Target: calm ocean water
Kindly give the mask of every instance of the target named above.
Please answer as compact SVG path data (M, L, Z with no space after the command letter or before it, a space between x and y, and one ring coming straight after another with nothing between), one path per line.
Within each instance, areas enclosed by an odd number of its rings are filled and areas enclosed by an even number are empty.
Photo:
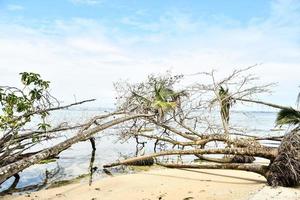
M54 177L48 180L50 183L54 181L70 179L77 177L80 175L89 173L90 169L89 167L92 153L92 149L89 141L85 141L74 145L69 149L63 152L58 156L60 157L56 162L40 165L36 165L29 168L20 173L21 178L16 188L21 188L30 185L41 184L44 182L46 170L51 171L57 170L58 172ZM136 148L134 143L129 141L124 143L117 142L117 137L113 135L114 130L109 130L96 135L96 145L97 149L95 153L95 160L93 166L97 168L93 176L93 179L99 179L107 175L102 171L101 166L108 163L115 161L123 155L129 156L134 154ZM276 113L272 112L233 112L231 116L231 124L241 128L249 130L254 135L279 135L284 133L275 131L269 131L274 128L274 121L276 117ZM53 114L49 120L50 122L55 124L56 122L61 121L83 122L93 116L104 113L101 111L65 110L67 111L59 111ZM13 182L14 178L11 178L2 185L1 191L5 190ZM43 145L49 145L58 141L50 141ZM120 170L119 171L115 171L115 173L124 173L124 171Z

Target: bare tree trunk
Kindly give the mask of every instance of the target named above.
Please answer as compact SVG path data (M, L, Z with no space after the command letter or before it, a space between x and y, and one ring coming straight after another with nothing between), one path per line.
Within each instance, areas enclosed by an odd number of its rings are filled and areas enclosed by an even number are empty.
M42 160L46 159L49 157L54 156L67 149L74 144L81 141L85 140L90 137L94 134L118 124L130 120L140 117L149 117L149 115L143 114L136 114L138 115L134 115L118 118L97 126L88 130L83 130L78 132L75 136L68 139L50 148L44 150L34 155L28 157L0 168L0 184L4 182L8 178L14 175L30 166L39 162Z
M113 167L120 165L129 165L137 161L144 160L151 158L168 155L190 155L197 154L201 155L206 154L223 154L240 155L244 155L261 157L266 158L272 160L277 156L277 148L262 147L260 148L238 148L216 149L203 149L181 150L176 150L162 151L160 152L147 155L131 158L121 161L109 164L103 166L104 168Z
M89 185L91 186L93 179L93 175L94 173L97 169L97 167L93 167L95 158L95 153L96 149L93 149L92 152L90 162L89 171L90 169L89 173L90 171L89 177L90 175L89 180Z
M195 164L176 164L162 163L158 163L158 165L159 165L170 168L185 168L204 169L228 169L237 170L248 171L252 172L257 173L265 177L268 171L268 166L255 164L239 164L235 163L217 164L203 164L199 165Z
M88 140L90 140L91 144L93 150L96 150L95 138L93 137L92 137Z
M195 156L199 158L201 160L212 162L221 163L251 163L256 159L252 156L243 156L237 155L229 157L217 158L208 157L201 155L199 155L195 154Z

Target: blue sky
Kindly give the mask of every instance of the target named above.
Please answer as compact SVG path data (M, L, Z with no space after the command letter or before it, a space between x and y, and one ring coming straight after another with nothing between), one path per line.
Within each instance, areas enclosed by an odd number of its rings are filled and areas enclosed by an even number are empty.
M0 4L7 17L15 17L22 16L28 19L36 19L51 20L62 19L67 20L75 17L90 18L118 23L118 19L139 13L143 21L156 20L164 13L174 9L179 11L191 13L195 18L201 17L214 22L214 16L221 15L231 18L236 18L243 22L247 22L254 17L262 18L267 17L270 12L271 1L267 0L254 0L250 1L230 0L225 1L215 0L190 0L186 1L180 0L127 0L122 1L120 0L50 0L41 1L37 0L28 0L24 1L16 0L2 0ZM13 10L18 12L8 12Z
M152 0L27 0L0 0L0 64L1 76L0 85L14 84L17 80L17 74L21 71L34 71L40 73L52 82L53 93L61 99L72 102L74 94L79 99L90 97L99 98L98 103L104 106L113 105L111 100L114 96L112 82L120 79L141 80L150 73L171 70L175 73L182 73L186 74L215 69L219 70L221 74L226 73L237 67L244 67L255 64L261 64L255 72L266 82L279 82L273 96L263 96L262 98L279 103L293 104L298 91L300 68L300 0L294 0Z
M184 20L196 21L200 20L208 24L216 24L220 26L231 26L229 27L245 26L257 20L263 20L269 16L271 12L271 1L265 0L254 0L250 1L230 0L226 1L214 0L189 0L187 1L181 0L126 0L44 0L46 1L33 0L20 1L16 0L2 0L0 4L2 18L7 21L12 21L23 24L25 26L36 28L40 27L42 22L45 24L57 21L69 21L75 18L82 18L95 20L103 25L108 29L122 32L130 34L146 34L150 32L158 32L162 30L153 27L143 28L137 24L155 24L163 19L172 21L175 15L187 18ZM180 31L176 30L175 34L180 34ZM183 30L181 34L186 34Z

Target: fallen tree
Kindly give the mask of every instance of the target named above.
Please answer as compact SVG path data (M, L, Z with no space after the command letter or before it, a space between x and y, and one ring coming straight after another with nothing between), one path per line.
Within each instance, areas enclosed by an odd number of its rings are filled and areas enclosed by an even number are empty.
M134 114L123 112L113 112L96 116L84 123L71 125L66 122L62 122L54 127L47 122L47 117L52 111L65 109L88 102L94 101L94 99L78 102L67 105L61 106L57 100L48 93L49 82L42 80L38 74L30 73L21 73L22 77L23 89L7 86L0 87L0 100L2 111L0 118L0 128L1 132L0 139L0 185L13 175L16 179L12 186L16 185L20 177L18 173L32 165L40 163L44 160L54 158L58 158L59 153L67 149L76 143L83 141L90 140L94 149L96 148L94 142L93 135L118 124L141 117L148 117L148 114ZM43 142L59 137L58 133L77 129L77 131L68 135L64 135L67 139L49 147L43 147L38 150L34 149L35 146L44 144ZM33 120L37 120L37 129L33 127L35 124L31 122ZM35 119L39 117L41 120Z
M19 181L19 172L46 159L58 157L59 153L67 149L76 143L83 141L90 140L93 149L97 148L92 135L117 125L120 141L132 139L136 142L136 156L105 165L104 169L121 165L151 165L155 162L160 165L173 168L184 168L235 169L255 172L265 176L269 184L273 186L295 186L299 184L299 151L299 134L300 111L294 108L261 101L256 99L257 95L270 92L271 84L264 84L260 85L256 83L257 77L247 73L252 67L240 70L236 70L224 78L217 79L216 72L202 73L196 74L203 83L199 82L191 85L178 88L184 76L172 76L168 74L164 76L151 76L144 82L136 84L119 83L115 85L119 95L117 99L118 108L114 112L97 116L84 123L74 124L63 122L55 126L47 123L47 116L53 111L62 109L92 101L88 100L63 106L48 93L49 82L42 80L39 75L31 73L22 73L22 81L25 86L23 90L13 87L0 87L0 99L3 112L0 117L0 184L13 176ZM240 103L255 103L280 109L276 122L279 127L288 124L295 126L285 135L263 135L233 124L232 119L232 108ZM52 146L35 151L32 147L59 136L57 133L73 130L73 134L65 135L67 139ZM201 164L186 162L179 163L177 159L186 155L190 155L205 162ZM35 116L40 118L35 129L28 129L26 125L31 124ZM264 165L252 163L257 157L266 159L270 161ZM273 142L279 145L272 147L264 141ZM93 174L93 158L89 169ZM154 148L152 152L145 148L150 145ZM222 155L217 158L210 155ZM173 158L172 162L168 161Z
M10 164L4 166L0 168L0 183L4 182L6 179L14 175L28 167L41 161L50 157L56 156L57 155L61 152L67 149L74 144L88 139L89 138L93 135L99 132L118 124L140 117L145 117L149 116L144 114L141 114L137 115L131 115L112 120L97 126L90 129L87 129L81 130L72 137L50 148L45 149L35 154L17 161ZM89 122L91 123L94 122L94 119Z
M269 185L276 186L295 186L299 185L300 181L300 129L296 128L286 135L283 139L278 149L278 153L275 159L270 164L266 173L266 177Z
M299 129L294 129L284 137L282 142L278 149L276 148L269 148L265 147L250 149L252 148L238 148L216 149L204 149L182 150L177 150L163 151L151 154L128 159L109 164L103 166L104 168L113 167L120 165L130 165L135 162L166 155L194 155L213 154L236 155L262 157L270 160L271 161L269 165L253 164L244 164L232 163L232 161L224 161L223 164L180 164L156 162L162 166L172 168L187 168L210 169L234 169L254 172L264 176L267 180L269 185L274 186L280 186L293 187L299 185L300 178L300 133ZM213 162L217 162L214 159Z
M174 89L184 76L173 76L169 75L156 77L150 75L147 81L138 84L120 83L116 85L120 95L119 100L119 109L136 113L151 113L157 116L134 120L134 123L127 124L120 133L120 140L136 139L138 152L135 157L104 165L104 168L114 167L120 165L130 165L141 161L155 158L157 164L167 167L175 168L224 169L235 169L256 172L266 177L269 185L293 187L300 183L299 136L300 112L294 108L274 104L255 99L258 94L269 93L273 84L266 84L260 85L254 82L259 78L247 73L252 67L240 70L236 70L224 78L217 80L216 71L196 74L204 77L205 83L197 83L182 89ZM245 130L230 124L231 107L239 103L254 103L272 107L280 110L276 123L277 126L291 124L296 125L287 135L265 136L258 134L253 135L250 130ZM170 159L174 156L194 155L198 158L208 162L208 164L176 163L165 162L164 158ZM267 159L266 164L244 164L248 162L253 162L256 157ZM152 141L154 152L145 153L145 145L148 141ZM274 142L281 145L275 147L269 147L267 143L263 143L264 140ZM222 159L209 156L213 155L224 155Z

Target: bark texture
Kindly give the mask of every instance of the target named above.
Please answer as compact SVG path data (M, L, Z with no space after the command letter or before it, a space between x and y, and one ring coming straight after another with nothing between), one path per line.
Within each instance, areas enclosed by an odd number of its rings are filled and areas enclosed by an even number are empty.
M109 164L103 166L104 168L113 167L121 165L128 165L131 163L141 160L168 155L190 155L197 154L201 155L206 154L225 154L238 155L242 155L255 156L262 157L273 160L276 157L277 153L277 148L275 148L261 147L260 149L252 148L238 148L216 149L203 149L181 150L174 150L164 151L147 155L131 158L121 161Z
M158 163L159 165L170 168L185 168L204 169L227 169L238 170L254 172L259 174L265 177L268 170L268 166L261 165L255 164L239 164L235 163L217 164L203 164L199 165L195 164L176 164L162 163Z
M300 130L295 129L288 134L284 137L280 146L278 150L278 155L275 159L270 165L268 175L267 173L267 178L269 185L274 186L278 186L291 187L298 186L300 182Z

